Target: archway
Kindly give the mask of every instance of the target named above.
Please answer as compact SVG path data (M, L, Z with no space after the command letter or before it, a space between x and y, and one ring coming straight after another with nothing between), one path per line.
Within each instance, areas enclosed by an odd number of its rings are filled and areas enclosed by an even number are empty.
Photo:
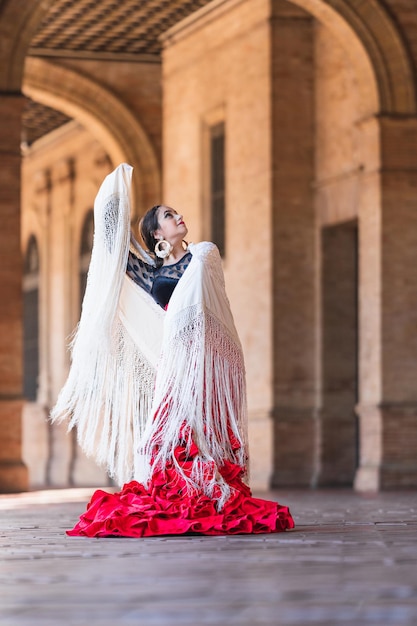
M416 113L416 91L411 61L391 18L377 2L298 0L275 1L274 18L272 24L274 181L273 185L274 333L274 415L275 445L274 484L327 485L354 484L356 438L355 411L377 381L379 368L376 360L380 344L377 328L382 315L378 294L383 278L380 263L382 253L380 218L384 210L379 167L383 158L381 117ZM328 285L333 281L338 262L340 297L346 300L343 310L329 296ZM358 223L358 250L355 229L341 227L345 224ZM356 376L358 369L361 395L356 399ZM345 331L346 337L335 343L335 334ZM358 353L353 338L358 330L360 348ZM369 365L375 379L370 383ZM336 229L329 238L328 228ZM359 264L359 280L355 271Z
M105 148L113 163L128 162L139 167L132 181L136 208L138 215L160 198L161 178L157 157L150 141L140 123L123 103L97 83L75 72L39 58L27 58L23 86L23 92L34 100L63 112L78 121L94 135Z
M345 49L354 62L359 60L367 65L366 71L371 84L376 86L378 101L378 114L415 114L417 110L416 85L413 68L408 52L393 20L377 0L368 0L364 3L360 0L298 0L285 0L304 9L325 25L341 40L351 44Z

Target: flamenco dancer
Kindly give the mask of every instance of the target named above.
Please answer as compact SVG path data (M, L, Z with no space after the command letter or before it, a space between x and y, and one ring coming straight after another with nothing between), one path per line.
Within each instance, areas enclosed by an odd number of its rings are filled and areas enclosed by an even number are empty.
M213 243L185 244L187 229L182 216L170 207L159 205L149 210L141 221L140 231L149 253L138 244L130 230L130 190L132 167L121 163L104 181L94 202L95 224L94 243L80 322L71 345L72 361L69 375L52 413L52 420L69 419L69 428L76 427L79 443L88 455L92 455L123 488L118 494L97 490L93 495L87 509L69 535L95 537L114 536L135 537L191 533L210 535L280 532L295 526L288 508L274 502L253 497L245 481L248 461L246 429L247 425L245 375L242 351L226 295L219 251Z

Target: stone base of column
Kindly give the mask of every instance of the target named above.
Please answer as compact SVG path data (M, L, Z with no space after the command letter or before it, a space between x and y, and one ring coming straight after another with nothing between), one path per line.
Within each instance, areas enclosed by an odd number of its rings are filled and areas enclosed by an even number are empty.
M360 418L360 464L356 474L354 485L356 491L377 491L386 489L417 488L417 405L393 404L382 404L378 406L358 406L357 411Z
M23 400L0 400L0 493L10 493L24 491L28 489L29 482L28 477L28 470L22 459L22 423L21 425L23 404Z
M380 483L379 466L367 466L365 467L359 467L356 472L354 483L354 487L355 491L362 492L376 492L380 490Z
M354 483L354 489L361 492L372 491L378 491L380 488L380 470L382 455L382 419L381 412L378 406L373 406L357 405L356 410L359 420L359 466L356 472Z
M272 487L308 487L315 486L317 475L317 459L318 437L317 421L314 410L310 408L304 409L297 409L285 407L276 407L273 412L274 432L274 468L272 480Z
M4 461L0 461L0 493L15 493L29 490L28 489L29 482L28 475L28 470L25 464L21 461L10 462Z

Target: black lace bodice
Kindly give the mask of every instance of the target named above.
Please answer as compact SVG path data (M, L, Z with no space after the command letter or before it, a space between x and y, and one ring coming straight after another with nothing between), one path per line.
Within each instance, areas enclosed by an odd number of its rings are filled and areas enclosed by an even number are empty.
M162 308L166 307L173 292L179 280L188 266L192 256L189 251L176 263L169 265L164 265L159 268L155 268L140 259L130 250L127 266L127 273L130 278L151 295Z

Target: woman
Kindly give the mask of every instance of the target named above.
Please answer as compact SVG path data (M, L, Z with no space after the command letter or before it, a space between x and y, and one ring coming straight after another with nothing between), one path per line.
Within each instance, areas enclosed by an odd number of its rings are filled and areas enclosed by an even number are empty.
M52 414L52 420L70 417L69 427L77 426L78 439L84 450L95 457L124 488L117 494L96 491L85 513L70 534L93 536L144 536L188 533L217 534L275 532L292 528L294 524L288 509L275 503L253 498L245 482L247 461L245 373L242 352L225 291L220 257L216 245L206 242L187 246L184 239L188 231L181 215L166 205L154 206L141 221L141 235L150 252L145 252L130 232L130 208L129 197L132 168L123 163L104 180L95 202L95 228L94 245L80 322L72 346L72 362L69 376Z

